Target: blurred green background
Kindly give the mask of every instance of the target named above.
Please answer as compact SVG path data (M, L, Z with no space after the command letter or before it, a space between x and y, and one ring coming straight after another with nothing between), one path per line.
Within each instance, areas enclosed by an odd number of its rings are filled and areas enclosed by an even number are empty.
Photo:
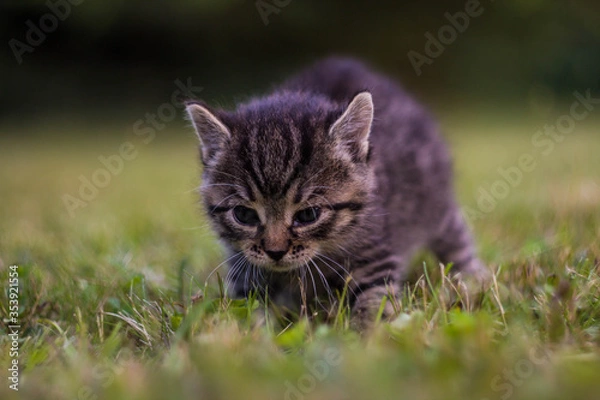
M439 29L449 23L445 13L465 12L466 1L382 1L372 2L353 0L173 0L70 0L3 0L0 5L0 33L5 44L0 55L0 121L8 122L17 129L2 129L2 135L26 134L23 124L51 119L66 122L81 121L95 123L116 120L128 121L131 117L152 110L169 98L174 89L173 80L189 78L204 89L200 97L209 102L227 106L246 96L264 91L293 71L320 57L332 54L353 55L364 59L397 78L439 114L453 113L458 108L476 105L478 109L504 110L544 118L551 114L558 101L576 90L598 92L600 72L600 7L596 0L557 1L553 0L480 0L480 16L471 18L468 27L454 39L432 63L424 65L418 77L407 55L411 50L424 54L427 31L437 36ZM31 27L27 21L39 28L45 23L48 32L41 44L15 51L16 41L28 46L27 35ZM53 8L67 15L56 23L45 17Z

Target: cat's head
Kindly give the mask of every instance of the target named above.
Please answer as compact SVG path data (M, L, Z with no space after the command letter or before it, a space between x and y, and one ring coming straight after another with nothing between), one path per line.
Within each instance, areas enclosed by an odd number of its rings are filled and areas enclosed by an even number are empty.
M374 111L371 95L367 92L358 93L348 104L338 105L322 97L311 94L284 92L243 105L234 111L212 111L203 104L192 102L187 104L187 112L200 140L203 180L200 190L203 203L217 233L233 252L241 251L249 262L257 266L278 271L285 271L304 266L321 253L339 252L360 233L373 183L373 172L369 162L369 137Z

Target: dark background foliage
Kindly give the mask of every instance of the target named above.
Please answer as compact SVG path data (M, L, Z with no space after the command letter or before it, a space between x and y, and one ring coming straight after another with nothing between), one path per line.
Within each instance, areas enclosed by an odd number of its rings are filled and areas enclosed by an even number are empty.
M465 10L465 1L265 0L261 3L253 0L73 0L68 14L32 52L23 53L21 64L14 53L15 40L27 45L28 20L39 28L41 19L52 10L49 4L65 4L68 0L3 0L0 6L0 33L4 43L0 57L0 118L15 122L61 116L73 118L104 120L108 116L118 118L152 109L169 98L174 89L173 80L190 78L204 88L201 97L207 101L223 105L265 90L291 72L316 59L331 54L345 54L360 57L400 80L438 112L452 112L453 107L475 105L479 107L548 113L559 99L570 95L575 90L598 89L600 73L600 8L596 0L481 0L482 14L469 20L469 26L429 65L423 65L421 76L416 74L407 55L411 50L424 54L425 32L436 34L448 21L445 15ZM265 3L277 8L265 18Z

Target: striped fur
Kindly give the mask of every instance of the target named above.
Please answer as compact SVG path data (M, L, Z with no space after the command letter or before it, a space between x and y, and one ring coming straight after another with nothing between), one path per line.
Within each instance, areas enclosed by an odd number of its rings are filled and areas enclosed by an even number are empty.
M228 280L233 294L243 296L253 289L265 292L283 306L297 311L304 300L326 306L336 302L334 294L347 284L355 315L361 320L368 320L379 306L382 297L398 288L406 273L407 263L415 250L427 246L445 263L454 263L453 271L484 276L485 270L477 258L470 234L454 200L450 158L430 116L393 82L370 71L358 61L344 59L327 59L302 72L269 95L240 105L234 111L212 110L200 103L188 102L187 111L201 142L201 158L204 166L201 197L212 224L230 254Z

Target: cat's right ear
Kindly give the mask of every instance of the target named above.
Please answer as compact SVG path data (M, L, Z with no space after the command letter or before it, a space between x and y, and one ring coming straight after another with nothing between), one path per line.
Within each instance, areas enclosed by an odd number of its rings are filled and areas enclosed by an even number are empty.
M202 161L205 165L209 165L230 139L231 134L228 128L206 107L197 103L187 103L186 109L189 119L193 125L201 145L201 151Z
M355 161L362 162L366 162L368 158L369 148L369 137L374 116L374 107L371 93L365 91L356 95L350 103L345 111L333 125L330 129L330 135L336 139L339 148L350 154Z

